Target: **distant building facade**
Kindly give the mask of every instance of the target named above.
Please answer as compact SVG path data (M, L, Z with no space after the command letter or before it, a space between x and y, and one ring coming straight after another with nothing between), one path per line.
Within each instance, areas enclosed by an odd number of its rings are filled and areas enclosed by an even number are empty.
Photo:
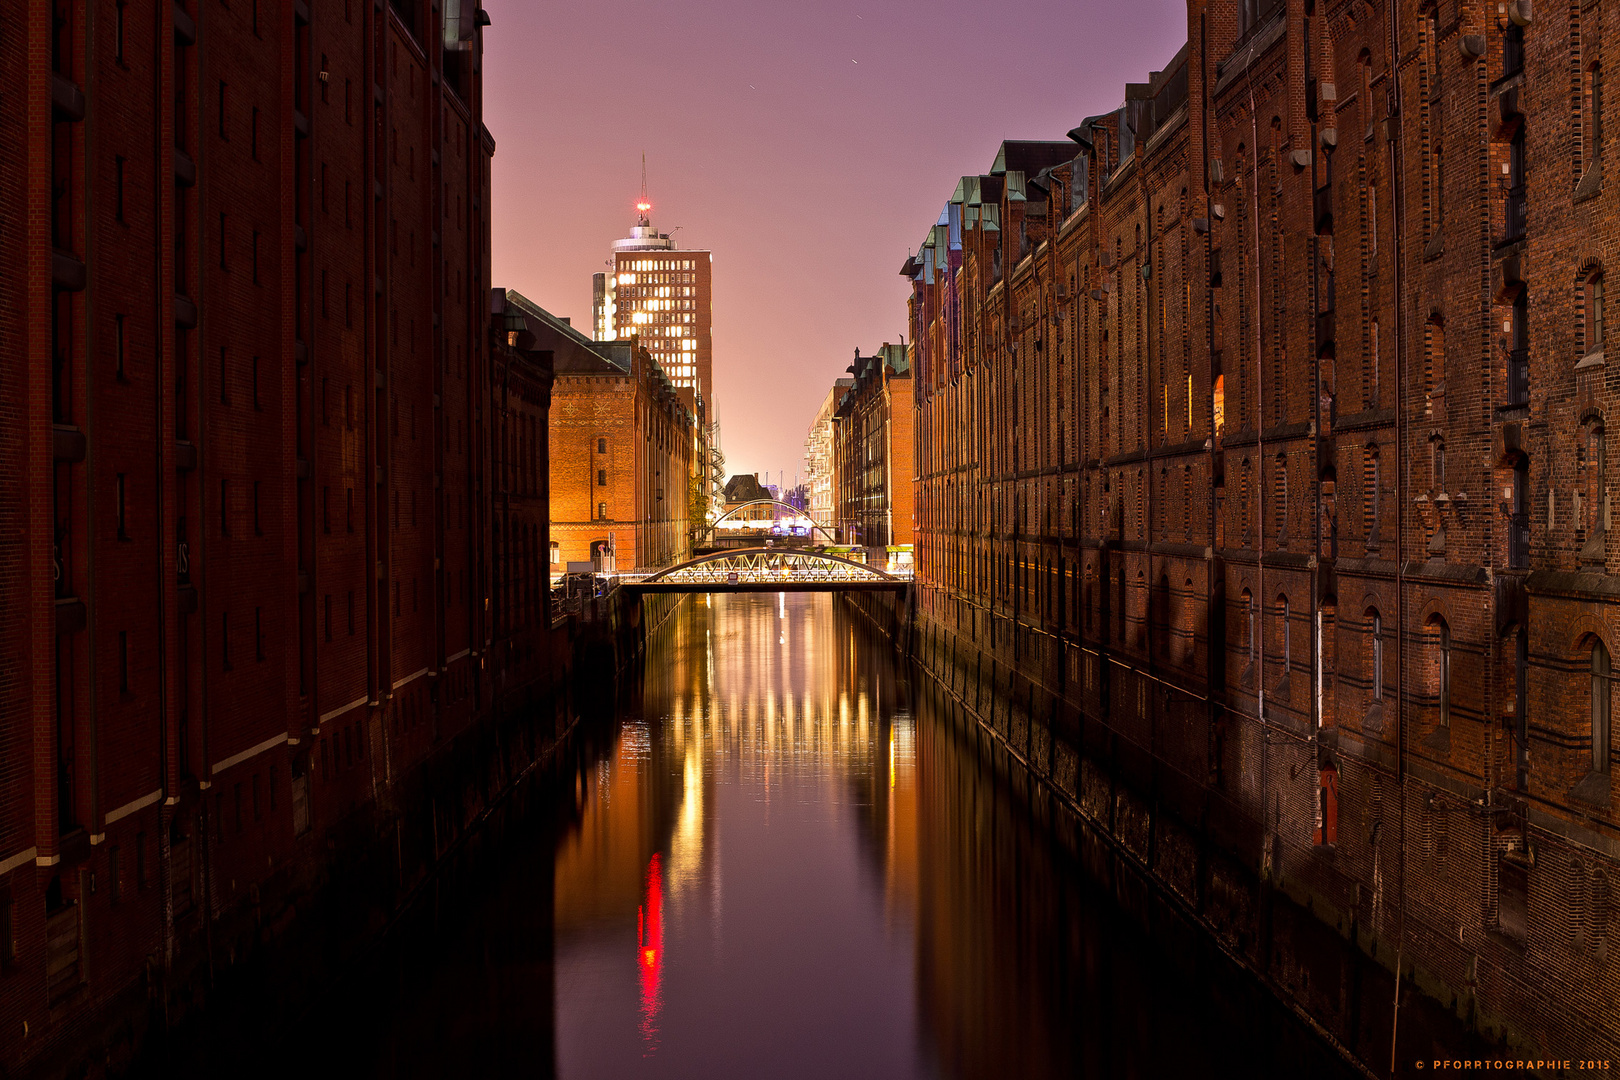
M834 442L833 421L841 397L854 387L854 379L837 379L828 393L811 424L807 440L805 457L809 495L807 509L808 515L817 523L833 528L836 524L836 459Z
M873 354L864 357L857 351L850 369L853 385L842 395L833 415L834 474L836 478L835 518L843 543L870 548L904 547L912 544L914 499L912 378L907 348L902 345L885 344Z
M645 195L638 207L640 215L629 236L612 243L612 271L593 275L593 324L597 341L638 339L674 387L694 390L713 412L712 287L712 253L706 250L680 250L668 234L659 233L651 224Z
M690 550L691 487L703 445L704 421L701 398L673 386L639 339L596 343L554 319L546 345L552 349L555 374L551 413L551 569L559 574L568 563L589 561L621 570L669 565L686 557Z

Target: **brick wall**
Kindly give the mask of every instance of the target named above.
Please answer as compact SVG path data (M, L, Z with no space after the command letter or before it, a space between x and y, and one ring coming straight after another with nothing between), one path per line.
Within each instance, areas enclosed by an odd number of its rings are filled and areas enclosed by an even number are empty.
M116 6L59 0L16 10L3 39L7 138L0 145L3 281L0 463L15 482L0 490L0 592L12 614L0 645L0 833L0 995L0 1069L78 1052L149 974L162 992L177 992L211 940L226 941L331 869L332 840L415 813L424 768L554 667L544 590L547 356L495 336L523 377L496 390L490 374L489 171L495 144L481 123L481 52L445 53L426 4ZM412 880L466 820L404 828L398 880ZM515 461L531 463L501 494L521 504L494 517L492 470L511 478Z
M1189 4L1189 49L1061 142L1004 144L990 171L964 179L911 261L919 604L941 657L966 649L1054 694L1053 754L1030 761L1129 847L1138 824L1166 887L1178 887L1177 836L1253 870L1247 911L1272 889L1329 924L1348 954L1392 966L1487 1037L1536 1056L1607 1056L1620 1040L1605 1007L1619 834L1601 733L1605 678L1593 679L1593 647L1614 645L1599 285L1616 215L1600 178L1611 125L1595 123L1591 88L1605 8L1540 9L1521 32L1505 8L1285 3L1251 27L1235 1ZM1348 996L1302 989L1325 973L1291 929L1287 946L1253 962L1371 1064L1388 1060L1387 1038L1355 1029ZM1088 776L1131 789L1139 753L1156 763L1155 795L1125 817L1089 807ZM1220 898L1238 877L1194 879L1188 895L1214 933L1257 927Z

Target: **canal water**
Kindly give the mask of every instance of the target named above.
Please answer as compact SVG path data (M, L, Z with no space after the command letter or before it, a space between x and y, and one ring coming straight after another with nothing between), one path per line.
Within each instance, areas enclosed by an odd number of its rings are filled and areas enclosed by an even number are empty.
M1048 1077L1355 1076L1330 1048L1219 955L1152 939L1139 927L1152 924L1091 884L1055 837L1057 809L996 760L993 744L957 717L935 688L916 685L840 601L814 594L690 596L652 637L641 672L620 688L613 716L588 722L577 747L547 781L563 821L506 836L498 866L429 919L407 922L362 973L329 990L282 1048L296 1066L351 1076L1044 1078Z

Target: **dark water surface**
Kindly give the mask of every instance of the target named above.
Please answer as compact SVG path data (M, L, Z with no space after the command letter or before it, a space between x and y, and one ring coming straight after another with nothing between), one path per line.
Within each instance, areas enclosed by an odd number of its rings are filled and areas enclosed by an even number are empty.
M1336 1054L1216 954L1148 937L1138 919L1088 882L1054 837L1059 812L996 760L984 739L929 687L911 688L890 655L827 595L690 597L653 638L641 678L546 782L567 823L535 826L502 839L509 849L464 897L402 927L367 970L333 989L277 1045L308 1072L381 1077L1046 1077L1353 1076Z

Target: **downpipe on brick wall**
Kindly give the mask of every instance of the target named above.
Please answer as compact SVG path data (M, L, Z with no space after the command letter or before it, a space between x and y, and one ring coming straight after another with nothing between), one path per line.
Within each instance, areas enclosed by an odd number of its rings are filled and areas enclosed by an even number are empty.
M1404 576L1404 502L1405 436L1404 409L1400 396L1406 384L1402 291L1405 242L1397 241L1393 256L1392 280L1395 299L1395 360L1398 373L1395 415L1396 431L1396 567L1395 571L1397 615L1396 656L1397 795L1399 800L1399 830L1397 890L1397 952L1392 1009L1390 1075L1396 1072L1401 975L1404 950L1405 888L1404 876L1407 840L1405 787L1406 733L1404 670L1405 589ZM1389 38L1388 64L1390 87L1386 94L1386 142L1390 160L1393 237L1402 238L1404 178L1401 171L1400 138L1388 138L1388 122L1393 120L1398 135L1401 131L1399 25L1394 3L1385 6Z

